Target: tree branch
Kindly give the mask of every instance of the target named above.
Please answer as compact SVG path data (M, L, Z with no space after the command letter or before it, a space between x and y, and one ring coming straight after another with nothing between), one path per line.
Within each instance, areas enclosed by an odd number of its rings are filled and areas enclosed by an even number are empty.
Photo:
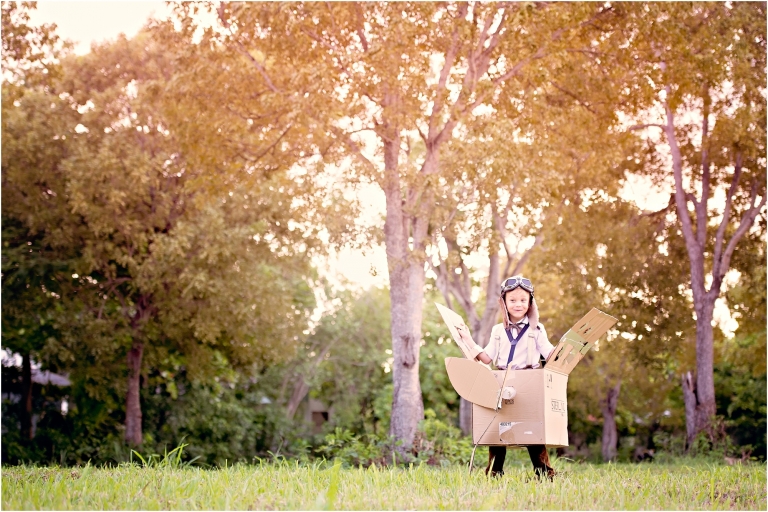
M512 275L518 275L522 270L522 269L529 258L532 252L536 247L540 245L543 239L543 235L540 231L536 236L534 243L531 247L524 252L522 256L515 265Z
M742 169L742 157L741 153L737 153L734 168L734 172L731 183L726 195L726 200L723 212L723 217L716 233L715 242L713 262L713 277L719 273L721 263L720 262L726 229L729 223L733 197L738 186Z
M504 270L504 276L508 276L514 256L515 255L509 246L507 239L507 233L505 225L506 220L511 207L514 196L515 185L513 184L509 199L502 213L497 213L494 207L493 212L496 228L500 235L507 259Z
M356 157L362 161L370 170L374 171L374 176L375 174L376 168L372 161L362 154L361 149L355 141L351 139L350 134L355 132L346 132L333 126L332 131L343 140L344 144L352 150Z
M756 217L762 209L766 203L766 195L762 196L759 203L755 205L758 183L756 179L752 184L750 200L750 205L754 205L745 212L736 231L730 240L723 255L721 263L719 266L717 274L713 273L713 284L709 292L712 295L716 297L725 274L729 268L731 258L736 246L740 240L752 226Z
M702 136L701 149L702 168L701 199L698 203L694 201L695 210L697 215L697 239L700 247L705 247L706 243L707 225L707 211L710 190L710 171L708 145L709 144L708 129L708 118L710 110L710 99L708 87L706 83L703 88Z
M651 123L648 123L644 124L639 124L633 125L627 128L627 131L635 131L653 127L658 128L665 130L666 126L661 124Z
M518 74L525 65L532 61L544 58L548 54L544 51L544 47L540 47L534 55L527 57L520 61L507 72L504 74L492 80L494 86L509 79ZM494 90L496 88L489 88L486 92L478 96L478 98L470 104L462 111L466 112L470 112L485 101Z
M279 136L276 140L261 152L255 155L255 159L252 161L258 161L277 145L291 129L293 125L289 124L283 132Z
M449 309L453 309L453 308L450 296L450 286L447 275L445 261L440 260L438 255L439 262L438 265L434 265L431 258L427 258L427 261L430 267L435 273L437 277L435 282L438 289L441 293Z
M461 46L459 42L458 23L453 32L450 46L445 55L445 61L439 77L433 107L429 117L428 128L428 134L430 138L434 136L438 115L442 111L447 93L446 86L447 80ZM422 133L422 137L427 143L427 140ZM422 130L419 130L420 135Z
M367 39L364 32L365 23L364 14L360 3L355 3L357 19L359 25L356 31L357 34L360 39L364 51L368 53L369 45Z
M229 21L224 18L224 3L222 2L217 11L218 18L224 27L228 30L230 38L236 45L236 50L248 59L254 66L266 82L267 85L271 91L277 93L279 90L272 81L263 65L256 60L238 39L236 39L231 29Z
M652 217L668 213L675 204L675 197L674 193L672 193L669 200L668 204L663 208L661 210L645 212L639 215L641 217Z
M576 94L566 89L558 84L555 81L551 81L553 86L560 91L576 100L579 106L581 106L588 110L591 114L597 115L597 112L584 101L579 98Z
M673 163L673 171L675 186L675 199L677 214L680 220L683 234L689 258L691 271L691 285L695 300L700 300L705 293L703 252L704 248L698 244L697 238L693 231L692 221L687 208L686 192L684 188L682 176L682 158L675 134L675 122L674 113L669 105L669 99L672 95L671 88L668 84L665 88L666 96L663 101L666 114L667 123L663 129L669 145Z

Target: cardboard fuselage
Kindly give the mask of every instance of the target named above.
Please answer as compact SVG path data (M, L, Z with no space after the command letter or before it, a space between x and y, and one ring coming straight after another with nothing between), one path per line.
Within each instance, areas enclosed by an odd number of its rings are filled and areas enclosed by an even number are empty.
M568 447L567 408L567 398L566 391L568 376L543 368L535 369L502 371L498 370L491 372L502 387L513 387L517 393L510 399L502 399L500 409L496 410L473 404L472 409L472 421L473 443L481 445L546 445L552 447ZM502 382L506 372L506 381Z
M480 445L505 445L512 446L545 445L549 447L568 447L567 410L567 383L569 374L602 335L615 324L616 319L596 309L592 310L564 334L548 357L544 367L534 369L502 370L492 371L471 356L474 352L462 339L459 345L466 358L445 358L446 368L451 383L461 397L472 403L472 419L473 442ZM456 326L465 328L460 317L446 308L440 307L441 314L450 328Z

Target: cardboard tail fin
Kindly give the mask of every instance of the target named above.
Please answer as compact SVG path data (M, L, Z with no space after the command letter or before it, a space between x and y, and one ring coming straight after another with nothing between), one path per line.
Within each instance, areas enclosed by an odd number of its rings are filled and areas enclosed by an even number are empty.
M616 323L617 319L597 309L594 308L563 335L560 341L547 358L546 367L553 371L568 375L594 345L596 341Z

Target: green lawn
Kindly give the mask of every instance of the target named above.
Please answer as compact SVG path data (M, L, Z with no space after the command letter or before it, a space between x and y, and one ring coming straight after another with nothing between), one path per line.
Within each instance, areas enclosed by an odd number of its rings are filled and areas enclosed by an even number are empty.
M766 470L764 465L726 466L707 464L684 465L646 464L588 465L558 461L559 475L553 483L531 480L531 470L518 467L510 468L502 479L487 479L480 470L469 475L464 467L437 468L424 466L401 469L377 468L345 469L325 463L303 466L292 463L236 466L222 469L123 466L116 468L79 467L70 468L3 467L2 472L2 509L139 509L150 510L163 509L216 510L237 509L340 509L373 510L385 509L452 510L485 509L579 509L583 510L642 509L719 509L766 510Z

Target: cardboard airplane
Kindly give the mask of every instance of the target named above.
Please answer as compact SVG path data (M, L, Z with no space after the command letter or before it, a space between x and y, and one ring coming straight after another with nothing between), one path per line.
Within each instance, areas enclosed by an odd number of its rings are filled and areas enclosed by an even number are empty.
M512 370L491 370L485 365L475 359L481 348L468 343L459 335L459 331L470 333L461 316L440 304L436 304L450 332L466 359L449 357L445 359L446 367L450 382L460 396L473 404L472 413L473 443L481 445L499 445L520 446L543 444L549 447L568 447L566 391L568 376L600 337L616 323L616 319L594 308L565 333L547 359L543 367L534 369Z

